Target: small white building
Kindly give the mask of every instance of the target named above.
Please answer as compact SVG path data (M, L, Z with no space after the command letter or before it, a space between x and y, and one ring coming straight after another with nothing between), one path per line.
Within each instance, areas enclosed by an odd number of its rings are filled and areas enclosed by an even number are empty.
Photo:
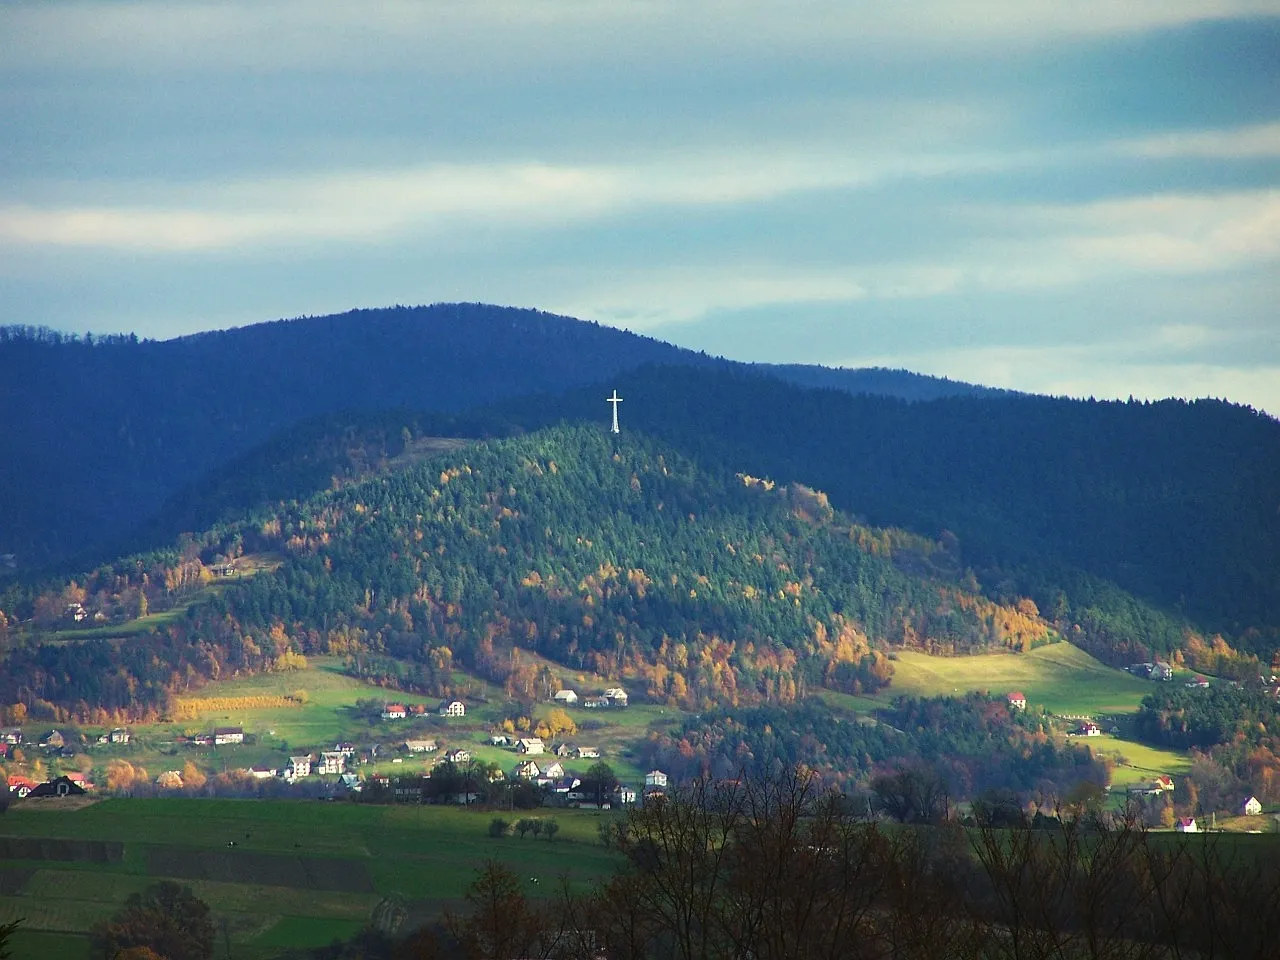
M130 731L125 728L116 728L111 730L108 737L109 742L113 744L126 744L130 743L131 737Z
M614 794L615 802L622 805L629 805L634 804L638 801L639 797L638 791L632 787L624 785L619 785Z
M291 757L285 771L285 777L290 780L303 778L310 775L312 764L310 755Z
M437 741L433 739L412 739L404 741L404 745L406 751L412 754L419 753L428 753L436 751L438 747Z
M567 705L577 705L579 698L577 694L573 689L561 689L556 692L552 698L555 702Z
M1262 806L1260 802L1256 797L1251 796L1242 803L1242 814L1246 816L1257 816L1261 814L1262 810Z
M518 763L512 772L512 779L536 780L541 774L540 769L535 761L530 760Z
M661 771L655 769L646 774L645 779L645 787L646 791L653 789L664 789L668 787L669 783L668 775Z
M406 707L402 704L394 703L396 704L385 704L380 717L384 720L395 720L407 718L407 712Z
M463 764L469 762L472 758L472 754L466 749L457 748L446 752L445 757L445 761L455 764Z
M221 727L214 730L214 745L242 744L244 741L244 733L242 728L238 727Z
M1190 833L1195 833L1200 832L1198 825L1195 818L1179 818L1174 825L1177 832Z
M1014 691L1007 694L1007 701L1010 708L1021 710L1025 710L1027 705L1025 694L1020 691Z
M339 775L345 772L346 755L339 751L327 751L321 753L318 762L313 768L313 772L320 775Z
M595 759L601 756L600 751L597 747L585 746L580 745L576 749L576 755L578 759Z
M515 749L517 753L528 755L537 755L545 753L545 744L541 738L536 737L532 738L522 738L518 740Z
M446 717L464 717L466 713L466 706L461 700L453 699L444 701L439 705L438 712L439 716Z
M624 707L628 705L628 695L625 690L619 687L616 687L605 690L603 696L609 701L611 706L620 707Z

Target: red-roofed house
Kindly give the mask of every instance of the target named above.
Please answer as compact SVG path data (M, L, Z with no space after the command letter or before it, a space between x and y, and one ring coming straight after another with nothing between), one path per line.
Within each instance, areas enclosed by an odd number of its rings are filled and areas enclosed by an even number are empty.
M1008 705L1012 708L1021 710L1026 709L1027 701L1024 693L1017 691L1007 693L1007 699Z

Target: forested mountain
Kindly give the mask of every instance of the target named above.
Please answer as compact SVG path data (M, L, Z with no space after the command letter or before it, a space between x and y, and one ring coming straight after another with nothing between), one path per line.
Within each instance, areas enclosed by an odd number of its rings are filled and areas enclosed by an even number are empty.
M796 387L743 371L648 368L611 380L624 398L623 423L650 432L695 455L779 479L800 480L828 492L834 505L881 525L904 527L933 538L955 535L988 596L1006 602L1026 595L1068 630L1079 624L1089 648L1117 663L1189 646L1188 630L1220 632L1269 663L1280 640L1280 422L1247 408L1217 401L1099 402L1029 396L948 398L919 403ZM563 419L608 417L600 386L494 411L517 428Z
M354 311L341 315L281 321L157 342L126 336L72 338L27 328L0 328L0 426L5 447L0 463L0 554L16 553L21 568L30 569L97 545L106 545L151 516L176 491L300 421L335 412L401 410L453 412L537 391L559 391L651 363L728 367L729 363L624 331L539 312L478 305L451 305ZM888 392L913 398L976 388L895 371L821 371L817 375L846 390ZM805 379L804 368L776 368L777 377Z
M705 466L638 432L613 437L597 425L559 427L516 438L479 443L300 501L261 506L254 514L185 540L182 549L119 560L59 589L10 590L3 600L11 619L55 626L70 602L109 617L162 608L210 582L210 568L246 553L283 556L279 568L225 589L157 632L121 642L42 643L24 627L0 677L0 702L51 715L143 714L161 707L170 693L230 671L270 669L293 653L384 654L423 664L427 682L446 692L456 663L503 683L514 697L546 697L546 677L517 648L605 676L626 676L652 699L694 709L757 703L789 704L820 686L855 693L878 689L892 679L887 649L904 645L951 653L994 646L1027 649L1058 636L1027 604L1003 607L970 590L950 546L903 532L868 528L831 509L824 495L796 483L786 487L712 463Z

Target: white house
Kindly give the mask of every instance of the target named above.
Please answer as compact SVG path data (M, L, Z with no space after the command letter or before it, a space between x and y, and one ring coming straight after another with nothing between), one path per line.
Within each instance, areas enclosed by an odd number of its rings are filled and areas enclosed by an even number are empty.
M297 779L309 776L311 772L311 759L310 755L290 757L289 763L286 769L285 775L287 779Z
M1025 694L1020 691L1015 691L1007 694L1007 701L1009 706L1014 709L1025 710L1027 705Z
M108 736L109 742L113 744L128 744L131 739L131 734L126 728L116 728L111 730Z
M604 698L608 700L612 706L619 706L624 707L628 705L628 695L624 689L617 687L608 689L603 693Z
M466 712L466 705L460 700L455 699L442 702L438 709L439 716L446 717L464 717Z
M254 779L266 779L273 778L277 775L277 771L273 768L262 766L254 766L248 769L250 774Z
M541 772L536 762L530 760L517 764L512 773L512 779L518 779L534 780L539 777Z
M535 738L522 738L518 740L515 748L517 753L528 755L536 755L545 753L545 744L541 738L533 737Z
M579 698L577 694L573 689L561 689L554 694L552 699L556 702L568 705L577 705Z
M663 789L667 787L669 783L668 775L661 771L655 769L646 774L645 779L645 787L646 791L653 789Z
M559 779L565 777L565 772L563 767L558 761L554 761L541 769L541 776L549 779Z
M446 761L456 764L461 764L469 762L472 758L471 754L468 750L457 748L446 752L445 757Z
M392 720L403 719L407 717L407 711L404 705L396 703L397 704L385 704L380 717L384 720Z
M1262 810L1262 806L1260 802L1256 797L1251 796L1246 799L1242 805L1242 813L1246 816L1256 816L1261 814Z
M1175 830L1179 832L1192 833L1200 832L1197 822L1194 818L1180 818L1176 821Z
M601 756L599 749L597 747L583 746L576 747L576 756L580 759L595 759Z
M1079 726L1075 732L1077 736L1081 736L1092 737L1101 735L1102 731L1099 725L1091 721L1085 721Z
M313 772L322 775L338 775L345 772L346 755L339 751L327 751L321 753L318 763L313 767Z
M429 753L438 750L438 743L433 739L412 739L404 741L404 746L407 752L412 753Z
M632 787L623 785L619 785L615 791L614 796L617 803L625 805L633 804L638 801L638 792Z
M214 730L214 745L239 744L244 743L244 733L242 728L238 727L221 727Z

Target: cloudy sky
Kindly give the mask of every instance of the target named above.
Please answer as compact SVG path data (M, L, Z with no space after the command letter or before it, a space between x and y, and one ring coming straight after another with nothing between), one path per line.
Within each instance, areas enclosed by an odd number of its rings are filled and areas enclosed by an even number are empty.
M862 0L777 2L680 0L423 0L419 2L41 3L0 4L0 321L158 337L353 307L463 300L529 306L609 323L739 359L892 366L1039 392L1105 396L1224 396L1280 415L1280 0Z

